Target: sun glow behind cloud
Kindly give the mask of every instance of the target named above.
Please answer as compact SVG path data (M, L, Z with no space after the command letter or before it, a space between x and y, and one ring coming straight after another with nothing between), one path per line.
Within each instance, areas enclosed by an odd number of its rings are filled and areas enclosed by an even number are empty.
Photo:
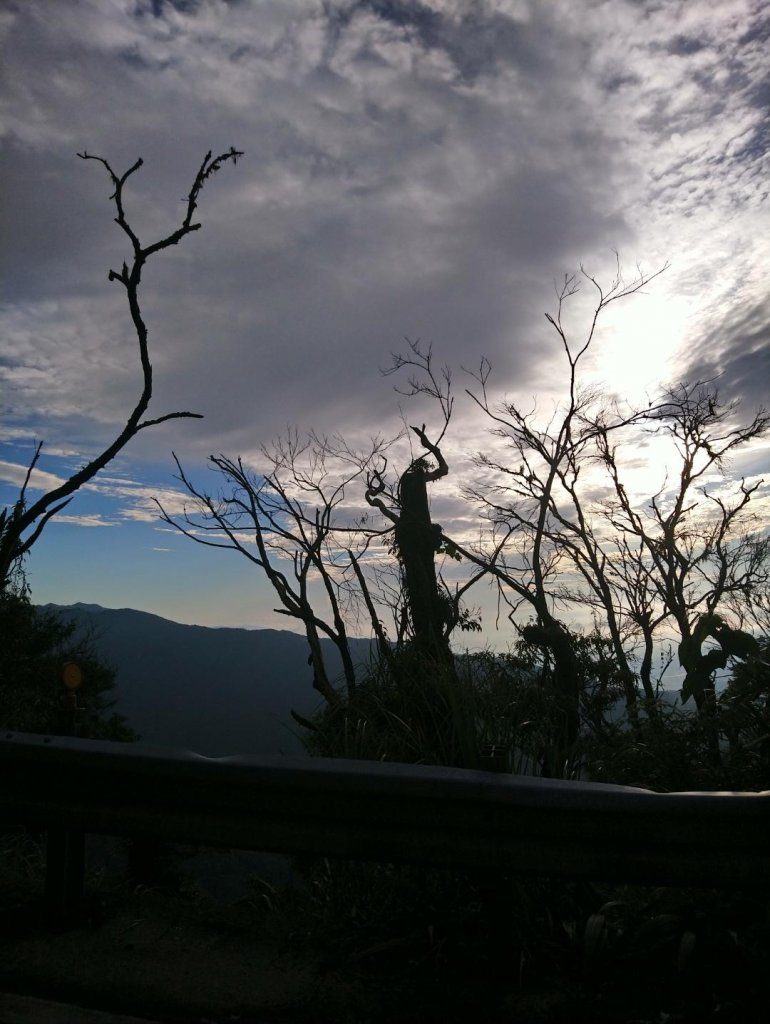
M643 403L648 396L652 398L661 386L675 381L677 367L681 365L682 346L689 334L692 314L692 302L667 291L659 279L640 295L634 296L609 311L597 335L597 342L588 362L589 373L604 384L612 392L630 403Z

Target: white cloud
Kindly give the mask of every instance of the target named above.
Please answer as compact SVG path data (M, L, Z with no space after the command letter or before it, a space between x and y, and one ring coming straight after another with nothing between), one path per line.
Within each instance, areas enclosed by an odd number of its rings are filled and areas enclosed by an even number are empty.
M87 528L102 527L114 527L120 525L114 521L111 521L98 514L78 515L73 515L61 513L55 517L54 523L61 524L69 524Z
M29 470L29 465L10 462L0 459L0 480L19 488L23 485ZM28 489L32 491L47 491L60 486L65 482L64 478L60 477L55 474L35 468L30 475Z
M119 508L116 514L122 519L137 522L157 522L159 518L158 501L172 515L182 515L186 504L190 505L190 499L185 493L173 488L160 486L148 486L135 481L117 482L97 476L92 483L84 485L83 491L97 495L101 498L110 499L118 504Z

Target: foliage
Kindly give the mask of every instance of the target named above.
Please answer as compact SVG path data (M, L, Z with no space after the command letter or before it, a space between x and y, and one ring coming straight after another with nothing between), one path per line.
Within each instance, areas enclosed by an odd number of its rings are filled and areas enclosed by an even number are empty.
M294 942L320 950L325 969L358 979L367 992L390 993L386 981L394 983L401 1002L389 1007L372 1000L355 1020L380 1021L405 1018L399 1013L406 1001L414 1013L406 1020L457 1021L472 1019L530 1022L598 1021L608 1023L677 1021L686 1024L716 1019L741 1024L765 1019L758 1011L769 997L770 938L761 893L597 885L512 876L499 872L465 872L389 864L368 864L324 860L304 866L307 885L295 895L302 923Z
M560 969L578 981L591 1009L590 1020L627 1021L633 1009L633 1019L646 1022L723 1020L740 1023L761 1020L768 996L767 970L770 939L762 900L758 895L715 890L655 889L625 886L595 888L592 910L589 901L580 906L572 920L562 918L563 935L554 957Z
M660 702L654 716L642 714L634 729L630 730L626 719L610 724L600 733L588 738L584 750L585 775L592 781L634 786L665 792L720 789L716 767L706 755L707 737L703 722L674 705Z
M476 767L476 699L467 677L457 674L442 661L435 660L406 645L386 658L374 659L353 692L340 701L323 707L312 721L313 728L305 739L308 750L316 755L472 767Z
M26 594L0 590L0 634L5 639L0 660L0 720L5 728L24 732L75 735L91 738L130 741L138 738L121 716L110 712L115 673L97 658L90 638L75 638L75 624L63 621L55 612L34 607ZM82 687L75 692L77 708L72 707L62 682L62 669L68 663L78 664L82 674Z
M770 790L770 639L765 637L759 641L757 654L744 661L737 661L734 665L731 678L725 690L720 694L717 704L718 719L726 750L723 755L730 767L730 788Z
M491 747L503 752L510 771L554 777L577 777L585 766L587 736L606 734L612 728L607 718L624 693L621 671L612 660L610 641L595 633L571 635L579 677L580 701L580 735L563 760L558 760L556 741L569 710L559 689L553 682L553 664L537 643L522 639L512 653L470 652L455 657L452 667L409 644L394 650L386 657L374 657L354 691L318 712L305 739L308 750L315 755L477 768L484 767L483 752Z
M442 659L432 659L413 646L404 646L386 658L374 659L353 693L336 704L323 707L311 722L313 728L304 739L308 750L315 755L477 768L482 766L486 748L503 749L517 772L539 772L559 714L558 697L538 686L531 662L515 654L471 653L456 657L452 667Z
M644 787L667 792L695 790L765 790L770 788L770 680L767 656L768 644L766 638L760 645L760 655L745 662L735 661L729 683L716 699L714 716L690 714L677 703L658 700L655 715L642 714L632 730L625 718L610 724L587 741L584 753L586 774L593 780Z
M761 885L755 893L611 886L395 865L323 860L301 864L306 883L301 895L306 941L321 945L331 969L342 967L364 976L367 985L396 969L401 992L437 1008L435 1020L467 1019L473 1010L490 1020L700 1021L724 1011L724 1020L749 1022L757 1000L766 999L770 946ZM479 752L484 743L498 743L513 752L513 771L540 773L557 767L551 760L561 707L559 691L551 685L548 652L524 639L514 653L459 656L453 677L407 648L373 665L350 699L320 711L306 745L315 754L483 767ZM757 659L736 663L730 683L718 701L721 760L710 759L710 721L661 699L654 715L641 701L635 723L617 712L625 689L609 638L595 633L571 637L581 676L581 730L569 764L562 766L562 775L669 791L767 787L768 734L767 642ZM463 997L454 988L458 972L463 975ZM470 991L475 1005L461 1002Z
M330 965L352 962L376 968L394 960L405 965L413 978L428 973L449 980L452 972L460 970L465 984L482 978L498 997L515 982L522 982L521 961L531 960L553 940L554 924L561 929L561 919L580 917L581 908L596 905L592 892L582 885L515 879L502 873L382 863L322 860L298 864L307 878L307 887L298 894L308 926L308 939L322 942ZM490 1001L490 991L478 993L487 1005ZM519 966L518 977L511 975L511 966Z
M305 745L312 755L477 768L488 766L483 754L491 747L502 754L507 771L551 777L580 778L669 792L692 790L752 790L770 788L770 693L766 639L759 647L760 654L745 661L734 661L731 680L718 699L714 716L701 716L683 709L673 694L660 694L653 707L640 700L634 719L623 710L624 670L614 660L611 640L597 633L570 634L578 675L580 707L579 734L565 756L557 740L566 714L563 693L554 685L549 654L529 639L527 628L515 651L503 654L487 651L456 656L452 670L409 645L373 660L354 690L332 705L326 705L310 720Z

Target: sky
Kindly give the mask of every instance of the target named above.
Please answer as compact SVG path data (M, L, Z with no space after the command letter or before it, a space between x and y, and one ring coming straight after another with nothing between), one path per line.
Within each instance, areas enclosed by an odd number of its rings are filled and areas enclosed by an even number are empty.
M555 310L554 285L581 267L608 284L619 258L629 277L670 265L642 294L611 308L585 361L584 380L639 401L664 383L720 376L720 389L750 414L768 396L770 337L768 176L770 11L763 0L368 0L6 0L1 7L0 187L0 502L14 501L36 441L46 442L29 496L67 476L114 437L138 398L142 378L123 289L106 276L127 257L104 167L76 158L84 150L105 158L120 175L142 157L125 190L126 215L145 245L178 227L200 159L236 146L245 156L206 183L196 215L203 228L146 264L141 295L156 381L150 415L191 409L205 418L172 420L144 432L48 526L26 563L33 601L141 608L179 621L210 625L290 627L255 568L233 553L208 550L175 533L157 517L154 495L173 510L183 505L171 451L200 485L217 489L205 460L214 453L258 461L259 447L291 428L341 434L353 445L397 433L407 421L440 428L436 408L400 396L382 371L410 337L432 347L436 364L451 367L457 403L444 448L456 475L433 488L433 511L449 531L473 529L457 490L472 471L471 454L492 444L486 423L464 391L483 357L491 363L493 393L547 409L563 394L566 365L560 343L543 314ZM590 313L590 286L569 305L571 338L584 335ZM754 449L734 470L755 477L770 469L767 446Z

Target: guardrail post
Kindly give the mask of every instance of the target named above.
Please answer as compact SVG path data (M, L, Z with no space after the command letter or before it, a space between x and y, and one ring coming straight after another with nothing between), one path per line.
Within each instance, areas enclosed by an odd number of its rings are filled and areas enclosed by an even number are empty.
M81 907L84 892L85 850L85 836L82 831L57 827L49 827L47 835L45 897L47 911L52 918L61 922L71 919Z
M477 877L479 892L489 926L491 939L489 955L501 963L507 963L510 956L512 923L512 911L510 897L510 877L506 872L498 870L481 872ZM485 744L479 750L479 768L484 771L502 774L511 774L511 749L501 744Z

